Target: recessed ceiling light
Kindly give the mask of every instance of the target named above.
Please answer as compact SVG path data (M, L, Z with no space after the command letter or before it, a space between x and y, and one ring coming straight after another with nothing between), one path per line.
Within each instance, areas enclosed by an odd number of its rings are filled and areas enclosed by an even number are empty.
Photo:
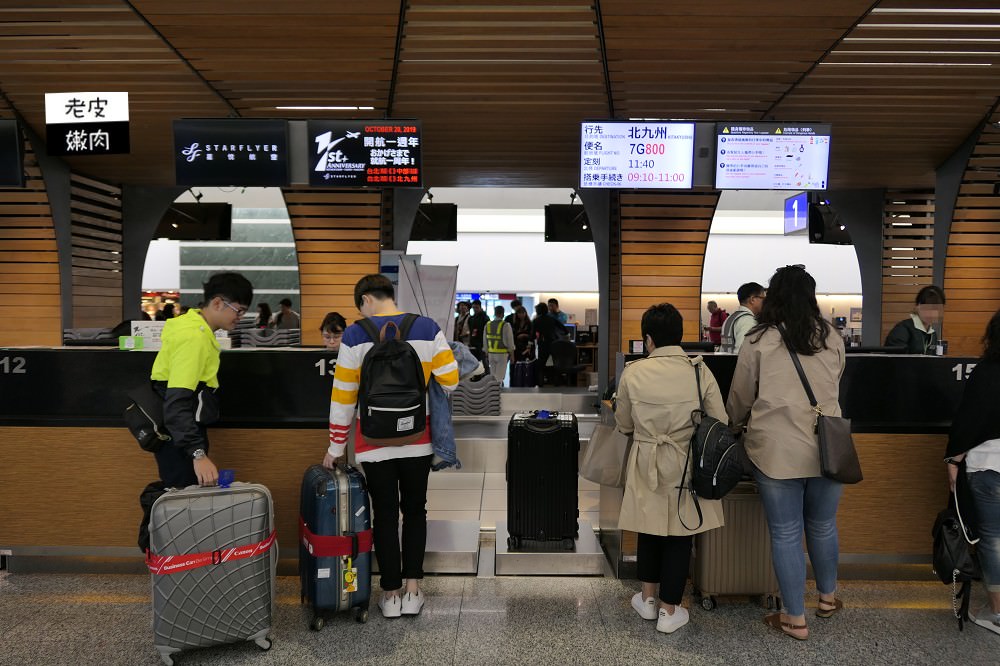
M374 106L351 106L329 105L290 105L288 106L276 106L275 109L282 110L328 110L345 111L368 110L374 110Z

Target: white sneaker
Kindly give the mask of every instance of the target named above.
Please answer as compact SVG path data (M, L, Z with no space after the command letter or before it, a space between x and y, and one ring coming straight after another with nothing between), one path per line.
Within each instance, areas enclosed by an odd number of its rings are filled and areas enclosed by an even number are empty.
M987 604L977 612L972 619L974 623L995 633L1000 634L1000 614L993 613L990 605Z
M657 606L655 597L651 597L643 601L641 592L637 592L631 599L631 604L633 608L643 620L657 620Z
M672 633L689 622L689 612L684 608L678 605L675 608L673 615L668 614L666 609L660 608L659 610L656 628L658 632L668 633Z
M402 596L401 609L401 613L404 615L418 615L423 607L425 601L425 597L419 589L416 593L406 593Z
M378 601L378 606L385 618L399 618L401 615L401 601L398 595L383 594Z

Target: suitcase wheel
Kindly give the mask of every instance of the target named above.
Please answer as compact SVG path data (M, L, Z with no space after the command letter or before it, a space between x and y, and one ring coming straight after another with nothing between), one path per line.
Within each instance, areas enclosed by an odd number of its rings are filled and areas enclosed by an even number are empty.
M321 615L317 614L313 618L310 624L310 628L314 631L321 631L325 624L325 619Z
M714 596L703 596L700 603L703 609L707 611L714 611L717 607L717 602Z
M573 539L567 538L562 541L563 550L572 551L575 549L575 543Z
M354 615L356 622L364 624L368 622L369 616L369 612L367 608L357 607L355 611Z
M780 597L772 595L767 595L764 600L766 609L769 610L781 610L781 601Z
M255 644L263 651L267 651L271 649L273 641L269 638L261 638L255 640Z
M520 537L516 536L509 536L507 542L508 548L511 550L516 550L520 549L522 543Z

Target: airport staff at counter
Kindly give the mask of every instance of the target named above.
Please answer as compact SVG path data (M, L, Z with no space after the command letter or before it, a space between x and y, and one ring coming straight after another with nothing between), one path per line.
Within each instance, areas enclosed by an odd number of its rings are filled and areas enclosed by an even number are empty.
M891 329L884 342L887 347L903 346L908 354L942 355L946 353L935 326L940 328L943 317L944 306L946 301L944 291L936 285L929 285L922 288L916 296L914 309L907 319L902 320ZM942 349L937 349L940 344Z
M150 372L155 354L104 348L0 349L0 500L0 507L19 507L17 511L5 511L0 526L0 547L21 555L81 557L104 554L123 558L122 567L135 561L137 498L144 485L158 476L154 459L139 448L121 421L128 388ZM977 358L864 355L848 355L840 393L843 413L852 418L866 479L846 492L840 514L843 563L854 553L877 559L929 554L928 520L943 506L947 489L941 481L941 454L952 415L957 411L966 378ZM332 353L322 348L272 349L223 349L218 374L222 417L212 432L212 454L236 470L236 480L264 483L274 494L278 534L296 535L301 471L315 463L315 449L328 438L329 391L334 369ZM722 396L728 395L737 356L705 354L705 362L717 378ZM38 492L52 477L54 464L86 483L62 483L58 493ZM283 548L282 557L295 558L295 548Z

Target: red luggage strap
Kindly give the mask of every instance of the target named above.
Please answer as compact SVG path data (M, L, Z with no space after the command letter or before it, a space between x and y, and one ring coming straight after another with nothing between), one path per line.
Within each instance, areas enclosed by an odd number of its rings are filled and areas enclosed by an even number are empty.
M151 573L158 575L163 575L192 570L193 569L256 557L269 551L276 540L276 531L272 530L269 536L264 540L256 543L204 553L194 553L178 555L157 555L146 549L146 564Z
M359 553L371 552L373 544L373 535L371 529L340 536L322 536L314 534L308 527L300 515L299 525L300 539L312 557L348 557L356 558Z

